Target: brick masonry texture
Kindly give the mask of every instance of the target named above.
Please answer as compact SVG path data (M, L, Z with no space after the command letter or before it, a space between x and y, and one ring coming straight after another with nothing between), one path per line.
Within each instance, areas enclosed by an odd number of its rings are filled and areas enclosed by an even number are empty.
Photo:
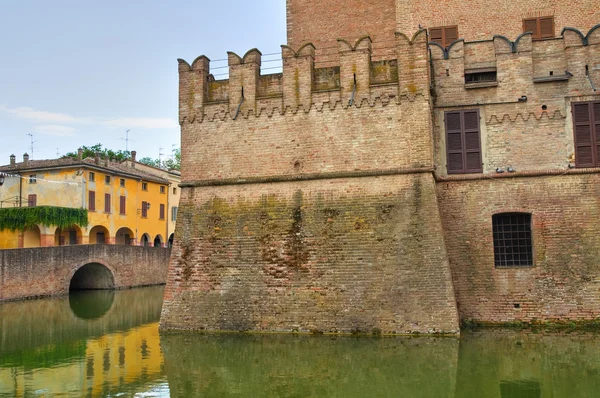
M170 249L163 248L107 245L75 245L68 246L0 250L0 301L61 294L68 293L71 279L77 270L87 264L93 263L102 265L109 269L114 279L114 288L121 288L164 284L170 255Z
M458 329L458 321L436 198L434 181L430 172L408 175L284 183L186 189L181 200L182 227L178 231L169 273L161 323L164 328L213 330L229 330L346 332L379 330L385 333L438 332L455 333Z
M513 40L523 32L523 19L541 16L554 16L555 33L558 37L563 27L574 27L585 33L600 21L600 10L595 0L583 0L567 2L555 0L522 0L508 1L486 0L463 1L459 0L436 1L432 0L395 0L344 1L287 0L287 25L288 43L294 46L307 42L317 43L321 47L333 47L336 39L354 40L365 35L371 35L379 44L379 52L385 54L383 49L388 47L396 32L414 32L421 27L426 28L458 25L458 37L470 41L492 39L493 35L501 34ZM323 62L330 62L333 57L324 51Z
M161 326L168 329L345 332L377 330L387 333L458 332L458 319L494 323L517 321L586 321L600 317L598 278L597 181L599 168L577 168L571 107L574 102L599 100L600 70L600 28L592 28L600 19L597 3L586 0L573 5L581 14L555 2L467 3L444 2L445 18L435 3L396 1L396 33L390 26L389 2L354 2L345 10L336 2L317 4L307 0L288 0L288 45L282 46L283 73L260 75L261 53L254 48L242 56L229 52L229 80L214 81L208 58L201 56L190 64L179 59L182 142L182 193L180 216L167 281ZM532 213L534 267L498 269L494 265L491 215L504 212ZM478 109L482 174L447 173L445 112ZM556 38L535 41L528 33L516 40L524 17L554 15ZM428 43L425 29L415 33L418 26L459 24L459 36L467 39L444 49ZM494 82L466 84L465 75L483 70L497 73ZM382 53L381 41L390 41Z
M461 319L487 322L589 320L598 319L600 304L600 269L597 262L600 257L600 228L598 224L600 208L600 177L597 173L576 175L447 182L438 184L438 194L448 251ZM492 215L500 212L524 212L532 214L534 267L494 267Z
M287 0L287 32L288 44L295 48L307 42L313 43L319 50L318 62L322 65L332 65L338 63L337 46L336 39L343 39L354 42L360 37L369 36L373 39L375 58L381 58L394 52L389 50L394 47L394 36L396 29L396 5L394 0L351 0L343 2L337 1L302 0ZM416 31L412 28L406 31Z

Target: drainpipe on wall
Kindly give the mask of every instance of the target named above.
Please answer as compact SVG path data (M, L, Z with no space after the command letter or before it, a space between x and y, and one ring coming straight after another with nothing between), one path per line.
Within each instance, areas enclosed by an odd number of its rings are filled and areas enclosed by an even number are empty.
M19 172L19 199L18 197L19 203L19 207L22 207L22 189L23 179L21 174Z
M169 183L170 184L166 187L167 191L166 194L167 198L167 202L165 211L166 231L166 236L164 244L165 248L169 246L169 218L170 214L169 209L170 209L169 202L169 198L171 190L171 184Z

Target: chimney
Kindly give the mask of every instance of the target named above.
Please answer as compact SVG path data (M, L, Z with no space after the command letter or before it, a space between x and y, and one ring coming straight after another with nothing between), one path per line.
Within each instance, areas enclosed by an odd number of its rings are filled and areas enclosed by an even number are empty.
M78 151L78 159L81 160L82 160L83 153L83 149L81 148L79 148Z
M29 160L29 156L26 152L23 156L23 162L26 166L28 164Z
M132 167L135 168L136 158L137 152L135 151L131 151L131 155Z
M109 165L109 159L108 157L104 159L104 163L105 167L108 167Z
M10 166L14 167L16 164L16 158L14 154L13 153L10 157Z
M100 153L98 152L96 152L94 158L96 166L97 165L101 164L100 163Z

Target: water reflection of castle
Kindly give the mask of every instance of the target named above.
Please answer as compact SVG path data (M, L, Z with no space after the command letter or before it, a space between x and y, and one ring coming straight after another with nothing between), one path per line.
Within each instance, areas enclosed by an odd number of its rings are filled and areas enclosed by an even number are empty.
M161 291L130 291L116 292L106 313L95 319L80 319L69 307L68 299L40 300L17 303L8 303L0 306L0 396L21 397L33 395L42 396L53 396L61 394L69 396L104 396L111 393L126 391L139 391L151 388L164 375L163 362L158 332L158 322L162 289ZM145 310L136 311L136 302L143 302Z

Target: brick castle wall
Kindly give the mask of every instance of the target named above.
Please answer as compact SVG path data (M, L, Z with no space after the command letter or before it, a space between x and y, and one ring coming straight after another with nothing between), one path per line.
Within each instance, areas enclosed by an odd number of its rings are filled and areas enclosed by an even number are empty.
M180 95L182 130L183 187L173 257L170 265L161 324L166 329L319 331L324 332L382 331L388 333L435 332L457 333L458 327L453 291L444 246L432 172L433 160L429 100L427 51L424 34L417 35L413 44L400 36L395 59L383 64L371 59L371 41L368 37L355 45L339 42L340 64L333 76L320 76L314 66L315 49L310 45L299 49L283 48L284 70L280 77L259 76L260 53L254 49L242 57L230 53L230 80L218 82L207 80L210 64L202 56L190 66L180 60ZM410 72L398 77L400 67Z
M295 49L305 43L312 43L318 48L317 59L317 65L333 65L338 64L339 58L336 39L343 39L353 43L361 37L370 36L373 41L375 59L386 58L393 53L396 27L396 8L395 0L352 0L344 2L335 1L299 0L287 0L287 43ZM402 30L406 32L413 32L418 29L410 27L410 30Z
M385 333L440 332L458 332L458 322L436 198L434 181L431 172L405 175L195 188L186 188L182 194L179 223L169 271L161 324L166 329L282 331L346 333L380 331Z
M458 25L458 38L463 38L468 41L489 40L495 35L503 35L513 40L523 32L523 19L541 16L554 16L555 35L559 37L561 30L565 27L572 27L581 30L584 34L600 21L600 11L595 0L581 0L573 2L563 2L555 0L521 0L506 2L502 2L491 0L480 0L470 1L450 0L442 2L431 0L420 1L408 0L397 0L397 21L396 30L401 31L410 31L415 29L420 25L425 28Z
M397 20L410 27L459 23L459 37L484 41L455 43L449 50L427 45L424 30L410 38L397 32L390 53L377 53L377 39L358 37L380 20L379 38L390 33L375 4L363 2L350 11L341 11L338 5L315 5L307 1L289 0L288 5L289 46L282 46L283 74L260 75L261 55L256 48L241 56L229 52L229 80L214 81L208 58L198 57L191 65L180 59L180 121L182 126L183 170L182 215L168 277L161 325L175 329L290 330L338 332L380 330L390 333L452 331L457 317L453 314L454 288L461 319L489 322L565 320L589 320L600 315L595 284L596 229L595 170L571 170L575 165L571 103L599 99L591 84L600 82L600 28L585 34L599 19L596 6L587 0L576 6L587 11L580 15L555 4L514 3L497 11L487 2L475 2L463 21L435 19L440 12L422 11L434 5L397 1ZM491 215L514 210L533 214L535 266L502 270L494 267ZM445 111L478 108L483 174L447 175ZM523 17L547 14L551 8L557 28L567 25L583 30L584 36L568 29L559 37L534 42L529 34L512 43L521 32ZM338 37L334 62L324 62L318 46L303 42L338 18L342 26L311 38L327 48ZM465 75L483 70L497 72L494 84L465 85ZM511 166L516 173L497 174L495 169ZM487 18L497 19L485 26L496 31L480 30ZM485 18L475 18L475 11L488 10ZM419 12L435 16L420 22ZM383 301L383 292L395 292ZM447 279L449 263L453 282Z
M600 271L597 260L600 255L600 228L597 221L599 216L600 177L597 173L521 178L486 179L467 181L449 181L438 184L438 195L448 251L461 319L487 322L593 320L600 316ZM494 267L492 215L501 212L524 212L532 214L534 267Z
M513 40L523 32L523 19L541 16L554 16L555 35L559 36L563 27L572 27L580 30L585 34L600 21L600 11L595 0L582 0L574 2L563 2L555 0L523 0L504 2L489 0L462 1L458 0L440 1L427 0L423 1L405 0L379 0L340 2L326 2L311 0L287 0L287 28L288 44L298 46L309 41L321 47L334 47L337 38L352 41L369 34L378 46L377 54L385 54L395 32L413 32L421 28L458 25L458 37L468 41L489 40L495 35L503 35ZM336 56L324 51L322 62L329 62Z

